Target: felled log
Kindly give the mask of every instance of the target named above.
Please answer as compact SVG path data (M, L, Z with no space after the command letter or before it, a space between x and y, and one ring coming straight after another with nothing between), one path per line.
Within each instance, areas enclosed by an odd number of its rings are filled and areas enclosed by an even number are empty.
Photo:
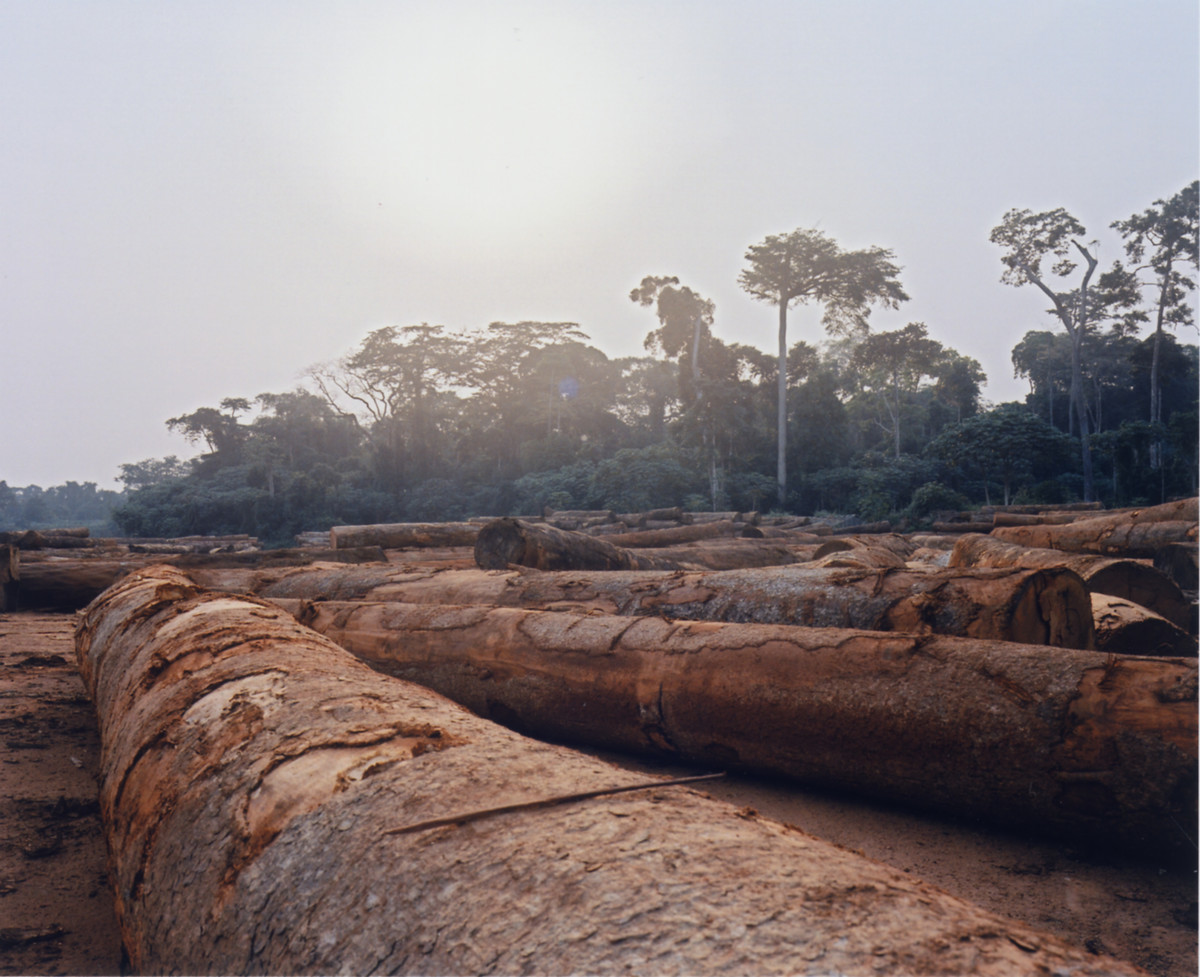
M1086 510L1075 512L1054 512L1022 513L1003 511L996 512L992 523L993 527L1036 525L1060 525L1067 524L1088 518L1095 518L1095 511Z
M407 549L412 548L473 546L480 528L478 524L466 522L448 522L444 523L411 523L345 526L334 526L330 531L330 546L335 549L348 549L367 546L373 546L385 549Z
M480 530L475 546L476 563L482 569L505 569L511 566L522 566L545 570L717 569L792 564L802 559L786 545L778 545L766 540L718 539L669 547L634 549L615 546L607 539L505 517L489 523Z
M690 513L693 523L700 523L718 521L730 521L754 525L759 522L760 515L757 511L751 512L721 511L723 512L696 512Z
M1094 513L1104 508L1103 503L1097 501L1089 502L1063 503L1058 504L996 505L984 505L978 510L981 515L993 515L1000 512L1027 514L1039 514L1053 512L1089 512Z
M680 786L667 786L569 750L525 739L412 684L383 679L319 636L258 602L200 591L175 570L158 568L126 580L87 609L76 637L80 670L97 706L103 745L100 796L120 928L133 973L647 973L664 974L844 972L1132 975L1138 970L997 917L882 864Z
M16 609L20 570L19 549L14 544L0 544L0 613Z
M1197 655L1197 639L1164 618L1141 606L1125 599L1097 593L1092 595L1096 650L1118 654L1166 656L1177 657Z
M615 514L616 521L625 523L629 527L644 528L648 522L668 522L678 524L691 524L691 515L683 511L681 507L667 507L636 513Z
M191 553L175 555L147 554L129 554L118 558L84 559L59 558L24 562L16 598L21 608L66 611L80 610L102 592L130 572L158 563L190 568L216 569L242 567L298 566L317 562L356 563L386 562L386 555L377 546L346 550L319 550L308 548L219 553Z
M22 550L57 549L85 549L95 545L95 541L89 538L86 527L81 530L31 530L4 532L0 534L0 544L13 545Z
M998 538L1024 546L1139 558L1152 558L1157 549L1173 543L1195 543L1197 538L1197 499L1189 499L1157 506L1125 511L1078 521L1063 525L1046 525L995 528L991 533Z
M931 527L935 533L952 534L979 533L986 533L991 531L993 527L993 522L977 520L970 522L934 522Z
M1165 574L1184 591L1196 592L1200 587L1200 581L1198 571L1198 547L1194 544L1174 543L1156 550L1152 563L1156 569Z
M1153 611L1177 626L1190 630L1194 628L1192 608L1179 589L1168 577L1147 564L1133 560L1069 553L1052 549L1027 548L997 539L993 536L970 535L959 538L948 562L951 567L1018 567L1041 568L1060 566L1074 570L1084 581L1091 592L1105 594L1129 600Z
M356 600L451 604L481 604L542 609L569 609L621 615L658 615L673 619L766 623L946 634L1081 648L1092 647L1091 604L1082 582L1071 572L1055 568L1043 571L876 569L826 569L799 564L788 567L705 572L624 571L434 571L420 568L316 566L285 571L193 571L197 580L207 586L279 600L349 601Z
M893 532L893 527L889 521L884 520L868 523L864 523L854 524L836 528L836 535L857 535L866 534L889 533Z
M480 713L540 738L671 756L702 764L789 777L801 782L1024 828L1139 849L1190 845L1179 826L1194 823L1196 778L1196 660L1140 658L971 639L773 625L679 621L503 608L349 602L304 604L299 618L383 672L423 683Z
M725 536L736 536L744 526L727 520L673 526L669 528L657 529L606 535L606 541L616 546L632 548L647 548L660 547Z

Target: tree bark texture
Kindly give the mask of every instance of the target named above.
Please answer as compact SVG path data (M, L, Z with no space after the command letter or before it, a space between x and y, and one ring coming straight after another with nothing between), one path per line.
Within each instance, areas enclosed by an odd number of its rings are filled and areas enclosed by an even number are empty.
M282 576L272 572L252 575L197 572L197 579L207 585L277 599L395 601L409 603L480 604L541 609L573 609L621 615L658 615L670 618L943 634L1074 648L1092 648L1092 614L1089 593L1074 572L1065 569L1013 570L824 569L810 566L706 572L630 571L626 572L452 571L369 567L341 568L329 566L294 570Z
M21 577L17 591L17 600L21 608L73 611L84 607L104 590L131 571L158 563L190 568L291 567L325 561L340 564L386 562L385 554L377 546L338 551L303 548L224 553L192 553L176 555L130 554L119 557L73 559L65 557L23 561Z
M1097 593L1091 595L1097 650L1116 654L1179 657L1195 657L1197 653L1197 639L1160 616L1137 604L1125 599Z
M370 546L385 549L408 549L415 548L473 546L480 528L480 524L465 522L449 522L445 523L413 523L343 526L334 526L330 531L330 546L334 549L345 549Z
M1197 662L1189 659L1139 658L982 640L790 626L676 621L508 608L349 602L302 605L299 619L381 671L427 685L489 718L540 738L666 755L717 768L785 776L803 782L1000 823L1133 848L1173 848L1190 843L1179 826L1195 823Z
M959 538L949 560L950 567L1022 567L1033 568L1066 567L1079 574L1092 593L1100 593L1132 601L1162 616L1175 625L1195 633L1194 612L1192 606L1174 582L1161 572L1140 561L1081 554L1074 554L1052 549L1028 548L985 535L970 535Z
M996 538L1026 546L1138 558L1152 558L1157 549L1173 543L1195 543L1197 538L1197 498L1121 512L1077 521L1070 524L996 528L991 532Z
M103 748L100 794L122 935L133 972L168 973L668 974L829 973L1134 975L1138 968L1072 948L837 846L678 786L592 796L599 790L637 787L645 778L590 757L525 738L470 714L427 689L376 675L326 640L259 602L201 591L179 571L162 567L128 578L89 607L76 634L80 667L99 714Z
M604 540L616 546L628 548L647 548L660 547L720 537L732 537L740 535L744 528L753 528L728 520L721 520L707 523L696 523L668 528L606 535Z
M647 549L633 549L615 546L607 539L506 517L490 522L481 529L475 545L476 562L482 569L505 569L511 566L522 566L545 570L719 569L793 564L802 559L785 542L723 538L676 546Z
M1154 568L1165 574L1179 586L1181 590L1195 592L1200 588L1200 573L1198 573L1198 549L1196 544L1171 544L1156 551L1153 561Z

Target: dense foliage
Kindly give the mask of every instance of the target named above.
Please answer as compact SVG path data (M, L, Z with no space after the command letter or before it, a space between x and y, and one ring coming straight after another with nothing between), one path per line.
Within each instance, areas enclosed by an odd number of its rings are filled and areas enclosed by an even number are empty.
M925 323L874 333L866 327L866 304L896 305L905 298L887 251L845 252L820 233L798 231L751 248L742 283L779 307L783 338L788 304L811 299L825 305L829 336L822 343L795 342L782 357L718 338L714 304L672 277L646 277L629 298L648 310L645 356L610 360L575 322L499 322L463 334L426 324L376 329L339 362L313 369L303 390L230 398L165 422L203 451L194 460L150 459L121 467L125 490L112 516L125 535L163 536L243 532L283 545L298 532L343 523L452 520L475 516L540 513L543 508L637 510L677 504L694 509L828 511L920 523L940 511L983 503L1062 502L1094 495L1111 505L1141 504L1197 492L1198 348L1180 343L1169 329L1190 325L1196 194L1195 186L1115 227L1127 241L1128 262L1096 275L1079 223L1064 212L1011 211L994 232L1005 282L1037 285L1051 302L1047 327L1028 331L1012 350L1013 373L1030 383L1024 403L989 405L979 395L986 378L977 362L930 338ZM0 527L94 523L116 498L90 485L12 490L0 482ZM785 259L801 290L775 266ZM1071 256L1087 258L1082 279Z

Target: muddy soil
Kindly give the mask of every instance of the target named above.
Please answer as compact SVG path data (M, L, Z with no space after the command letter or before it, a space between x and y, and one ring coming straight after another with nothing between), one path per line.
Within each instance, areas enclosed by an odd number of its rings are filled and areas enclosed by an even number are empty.
M120 974L120 946L105 870L105 854L96 798L99 745L93 712L73 663L72 615L0 614L0 867L0 974ZM1005 916L1025 922L1098 953L1110 953L1164 977L1192 977L1197 971L1197 880L1195 859L1169 864L1074 849L1067 845L1008 835L979 827L802 790L784 783L730 777L707 785L709 794L801 828L896 867ZM682 768L604 753L609 760L663 775L690 772Z

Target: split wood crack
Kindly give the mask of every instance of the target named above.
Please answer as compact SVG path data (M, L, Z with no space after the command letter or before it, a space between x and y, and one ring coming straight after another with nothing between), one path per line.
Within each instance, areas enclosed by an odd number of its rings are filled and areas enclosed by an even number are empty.
M680 785L721 778L725 776L723 772L678 778L643 782L626 786L611 787L517 803L431 819L385 830L383 835L394 835L410 833L444 826L469 822L500 814L547 807L632 791Z

